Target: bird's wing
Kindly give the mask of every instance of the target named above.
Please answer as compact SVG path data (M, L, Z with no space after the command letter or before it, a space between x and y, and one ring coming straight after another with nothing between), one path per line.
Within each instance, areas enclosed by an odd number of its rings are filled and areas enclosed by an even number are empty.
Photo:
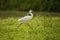
M26 16L21 18L17 21L26 21L30 19L32 17L28 16Z

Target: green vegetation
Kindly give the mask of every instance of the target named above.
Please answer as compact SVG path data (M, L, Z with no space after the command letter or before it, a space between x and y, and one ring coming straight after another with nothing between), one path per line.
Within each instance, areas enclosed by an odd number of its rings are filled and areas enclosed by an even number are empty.
M28 21L28 24L27 23L23 23L18 29L16 29L20 22L17 21L17 18L15 16L10 16L4 19L3 17L6 17L1 14L2 16L0 17L0 40L60 40L60 17L55 15L55 16L52 14L51 13L48 13L46 12L44 13L44 12L39 12L39 15L37 13L36 16L32 20ZM27 25L30 24L31 28ZM13 13L14 15L17 15ZM23 12L21 12L22 14ZM3 13L3 14L5 14ZM45 13L47 13L45 14ZM20 17L18 16L18 17ZM0 12L1 13L1 12ZM10 12L9 13L10 13ZM54 14L55 14L55 13ZM31 28L32 28L32 29Z
M0 40L60 40L60 13L58 13L56 12L60 12L60 0L0 0ZM17 26L21 23L17 21L17 19L22 17L26 15L27 12L23 12L23 11L30 10L31 9L35 11L34 14L35 12L34 16L35 17L31 20L27 22L22 24L22 26L21 24L18 29ZM55 12L57 13L52 13Z
M0 0L0 10L27 10L32 9L38 11L36 10L43 11L54 11L58 12L59 11L60 13L60 0Z

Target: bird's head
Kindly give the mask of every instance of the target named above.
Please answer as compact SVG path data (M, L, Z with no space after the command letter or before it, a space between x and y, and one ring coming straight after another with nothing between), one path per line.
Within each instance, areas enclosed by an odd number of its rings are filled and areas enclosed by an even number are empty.
M32 15L33 16L32 12L34 11L30 10L29 11L28 15L31 16Z
M29 13L32 13L32 10L29 10Z

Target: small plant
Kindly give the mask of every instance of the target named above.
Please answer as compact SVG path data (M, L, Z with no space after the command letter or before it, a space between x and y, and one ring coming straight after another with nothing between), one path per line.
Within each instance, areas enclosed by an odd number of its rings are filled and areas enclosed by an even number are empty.
M20 28L16 29L18 24L21 22L18 22L16 18L12 18L2 19L0 17L0 40L59 40L60 38L59 39L60 35L60 17L45 17L41 16L37 16L35 17L31 20L27 22L30 24L31 28L28 28L30 27L26 24L28 23L24 23L20 26L18 27ZM33 30L31 30L32 27Z

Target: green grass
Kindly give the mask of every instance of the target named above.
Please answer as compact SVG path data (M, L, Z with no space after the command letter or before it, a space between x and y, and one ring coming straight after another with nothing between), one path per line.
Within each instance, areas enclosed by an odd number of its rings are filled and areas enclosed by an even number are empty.
M55 16L54 17L50 15L49 17L48 16L46 17L47 14L45 15L40 14L40 15L37 15L31 20L26 23L24 23L18 29L16 29L20 22L17 21L17 18L14 18L14 17L9 17L4 19L3 18L0 18L0 40L60 40L60 17ZM27 25L30 24L30 27ZM27 24L27 23L29 23ZM32 27L30 28L30 27ZM32 28L32 29L31 29Z

